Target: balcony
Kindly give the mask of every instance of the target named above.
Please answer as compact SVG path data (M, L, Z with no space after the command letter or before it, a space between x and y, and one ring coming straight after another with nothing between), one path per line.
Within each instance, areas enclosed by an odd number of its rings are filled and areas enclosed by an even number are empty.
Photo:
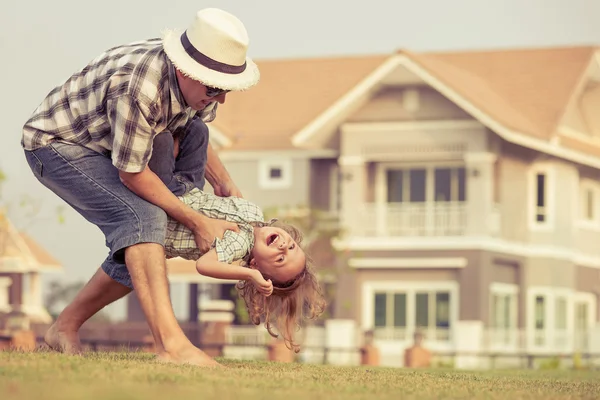
M356 224L354 233L360 236L401 236L405 237L426 236L460 236L465 234L467 226L466 202L453 202L435 203L366 203L358 216L360 222Z

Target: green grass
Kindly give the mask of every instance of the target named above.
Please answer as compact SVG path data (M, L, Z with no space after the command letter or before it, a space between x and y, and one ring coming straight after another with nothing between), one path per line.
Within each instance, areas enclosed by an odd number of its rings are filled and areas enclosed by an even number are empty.
M600 372L586 371L500 371L472 372L433 370L418 370L363 367L341 367L299 364L285 364L220 360L228 368L218 371L192 367L158 364L148 353L90 353L81 357L40 351L34 353L0 352L0 400L55 399L126 399L165 400L169 397L180 399L252 400L257 399L336 399L458 399L561 399L600 398Z

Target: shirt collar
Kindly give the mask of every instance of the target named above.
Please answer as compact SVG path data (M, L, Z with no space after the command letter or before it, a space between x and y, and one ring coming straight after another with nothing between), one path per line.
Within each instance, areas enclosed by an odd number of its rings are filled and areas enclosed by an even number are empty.
M166 57L168 68L168 74L171 97L171 106L172 110L184 110L189 108L181 91L178 82L175 67L168 57ZM216 118L216 114L218 103L214 101L210 103L202 110L197 113L204 122L207 123L212 121Z
M168 65L168 76L171 95L171 101L172 109L184 109L189 108L181 92L178 82L176 73L175 68L172 62L166 57Z

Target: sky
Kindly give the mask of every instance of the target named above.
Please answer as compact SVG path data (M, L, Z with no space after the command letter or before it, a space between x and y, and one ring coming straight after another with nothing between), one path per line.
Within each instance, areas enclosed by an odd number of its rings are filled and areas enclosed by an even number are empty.
M24 159L20 144L21 127L31 113L49 91L107 48L132 41L159 36L164 28L187 28L197 10L207 7L219 7L234 14L244 22L250 37L249 55L260 63L260 59L322 57L390 53L399 49L417 51L447 51L582 45L600 45L600 24L596 21L600 11L600 0L398 0L357 2L334 0L306 0L295 2L268 0L207 1L107 0L94 3L70 0L5 2L0 7L0 87L4 95L0 97L0 120L3 124L0 136L0 167L9 178L1 193L3 202L9 205L9 215L19 227L27 227L27 232L52 253L65 267L65 274L44 277L44 283L57 278L69 282L89 279L108 253L100 231L68 208L64 211L65 222L59 225L55 209L63 202L35 180ZM34 224L30 224L16 206L24 194L42 205ZM186 288L175 284L172 291L175 311L178 317L185 317ZM125 302L120 301L106 309L115 320L125 317Z

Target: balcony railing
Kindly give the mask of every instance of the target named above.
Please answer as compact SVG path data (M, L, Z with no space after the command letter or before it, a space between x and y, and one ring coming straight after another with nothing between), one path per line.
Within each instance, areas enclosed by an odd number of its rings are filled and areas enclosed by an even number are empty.
M486 216L469 215L467 202L426 202L424 203L366 203L360 211L357 219L353 225L353 233L362 236L385 236L418 237L463 236L468 234L468 218L485 218L486 222L480 224L486 227L486 233L492 235L498 234L500 229L499 208L495 204L490 214Z
M467 222L466 202L431 202L429 203L371 203L365 204L360 216L361 223L357 225L358 231L362 230L362 235L367 236L458 236L466 234Z

